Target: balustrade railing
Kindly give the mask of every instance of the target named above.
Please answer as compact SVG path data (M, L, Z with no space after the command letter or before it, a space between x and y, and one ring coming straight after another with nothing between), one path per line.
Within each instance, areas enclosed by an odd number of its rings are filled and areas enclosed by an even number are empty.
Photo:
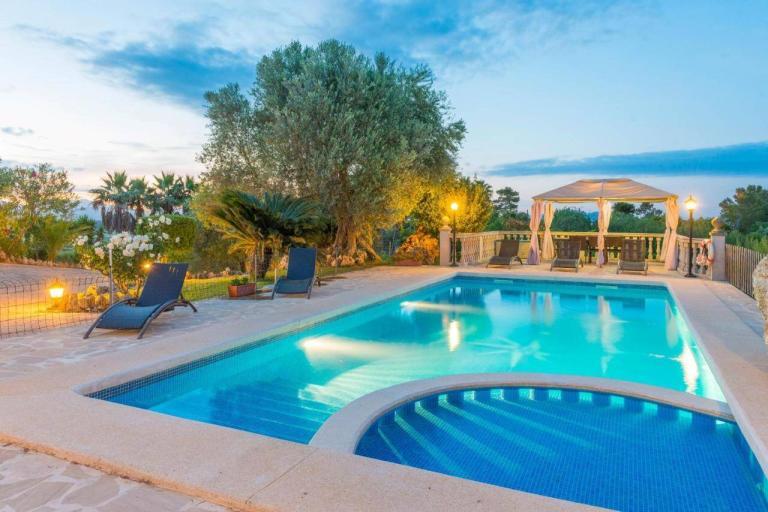
M459 259L460 264L465 265L480 264L490 259L495 253L496 241L506 239L515 239L521 241L519 254L521 258L526 259L530 247L531 231L494 231L475 233L457 233L457 240ZM661 251L663 239L663 233L607 233L605 240L609 259L618 259L623 238L640 239L646 240L646 258L650 261L662 261ZM591 261L596 250L597 242L597 232L576 232L552 231L553 239L568 239L579 238L583 240L587 259ZM539 247L542 245L543 232L539 232Z
M702 277L709 275L709 267L706 263L706 257L703 264L698 263L700 253L702 252L701 246L701 242L709 239L693 238L693 249L692 253L693 259L693 263L691 269L693 274ZM682 274L687 274L689 267L689 239L679 235L677 239L678 257L678 262L677 271Z

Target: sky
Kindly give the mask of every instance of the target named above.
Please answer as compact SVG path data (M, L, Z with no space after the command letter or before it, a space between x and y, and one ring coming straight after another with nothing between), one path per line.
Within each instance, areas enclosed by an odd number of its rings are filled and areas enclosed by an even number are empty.
M768 183L768 1L632 0L409 1L405 0L256 2L246 1L133 2L0 0L0 157L6 165L46 162L67 169L81 194L97 184L104 171L123 169L136 176L168 171L195 175L204 169L195 159L206 136L203 93L234 81L249 89L259 57L296 39L307 45L335 37L371 55L381 50L405 65L428 64L437 76L436 86L446 91L456 117L466 121L467 136L458 158L461 172L488 180L494 187L511 186L520 191L522 207L528 207L531 196L580 178L630 177L683 196L694 193L704 214L717 214L717 203L739 186Z

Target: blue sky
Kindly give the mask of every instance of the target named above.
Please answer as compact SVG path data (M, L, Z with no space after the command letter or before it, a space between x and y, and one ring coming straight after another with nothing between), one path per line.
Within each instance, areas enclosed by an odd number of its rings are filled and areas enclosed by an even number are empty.
M0 157L6 162L48 162L69 169L80 191L92 187L105 170L127 169L133 176L167 170L197 174L202 168L194 159L206 134L202 93L235 80L248 88L260 55L296 39L310 45L333 36L370 53L382 50L405 64L425 62L436 71L439 87L446 90L458 116L467 121L468 135L460 156L461 172L482 176L496 186L510 185L520 190L524 205L530 196L580 177L630 176L682 195L697 194L706 213L717 213L717 203L739 185L768 182L768 13L768 1L541 1L411 2L400 0L341 2L322 0L303 2L197 2L4 1L0 27L0 50L4 72L0 74Z

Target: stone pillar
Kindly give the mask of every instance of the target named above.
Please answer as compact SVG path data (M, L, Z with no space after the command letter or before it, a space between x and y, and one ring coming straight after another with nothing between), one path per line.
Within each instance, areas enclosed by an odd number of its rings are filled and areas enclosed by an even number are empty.
M764 341L768 345L768 257L764 257L758 264L753 273L753 293L759 309L765 320L764 329Z
M447 225L440 228L439 235L439 251L440 257L439 256L440 266L449 266L451 262L451 228Z
M722 228L722 224L716 216L712 221L713 228L710 234L711 247L714 252L715 259L710 268L710 278L714 281L727 281L725 266L725 234Z

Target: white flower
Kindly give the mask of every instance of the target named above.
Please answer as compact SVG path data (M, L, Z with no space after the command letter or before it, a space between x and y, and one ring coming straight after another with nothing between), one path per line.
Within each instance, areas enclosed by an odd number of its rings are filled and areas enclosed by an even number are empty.
M153 248L153 244L151 243L147 243L146 245L148 250L152 250Z
M137 224L140 225L143 223L143 218L140 218L137 220Z
M114 246L112 241L110 240L106 247L110 250L114 249L115 246Z
M152 259L153 257L154 259L155 255L154 253L150 253L149 255Z
M175 243L178 243L176 244L180 243L180 237L176 237L175 239Z
M164 232L162 233L162 237L165 241L166 240L170 238L168 234Z
M132 257L136 254L135 253L132 249L127 249L127 248L122 251L122 254L127 257Z
M132 267L132 262L128 261L130 262L127 262L127 266Z
M165 224L168 225L172 224L172 221L170 217L165 217L164 220Z
M97 247L94 249L94 253L100 258L103 258L105 254L103 249L101 247Z

